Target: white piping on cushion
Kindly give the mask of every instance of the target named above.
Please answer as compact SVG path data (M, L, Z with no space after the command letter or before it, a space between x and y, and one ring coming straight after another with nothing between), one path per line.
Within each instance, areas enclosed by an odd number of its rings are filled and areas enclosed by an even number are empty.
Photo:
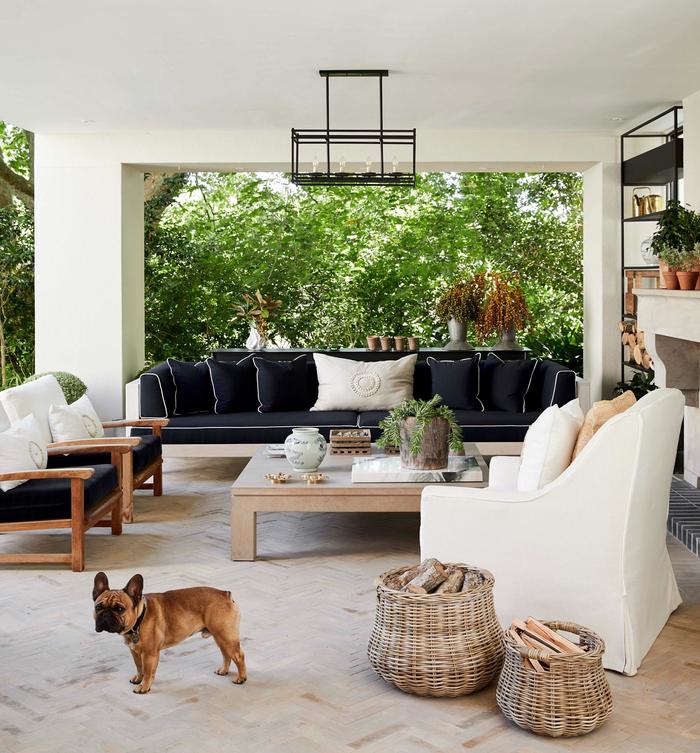
M574 394L575 392L576 376L576 372L572 370L560 369L562 370L557 371L555 375L554 384L552 392L552 396L549 405L550 408L554 403L554 398L556 393L557 383L558 378L560 374L565 373L569 373L573 375L574 381Z
M210 360L216 360L211 356L204 360L207 365L209 371L211 384L212 384L212 390L215 398L214 413L217 415L223 415L219 414L217 408L219 399L216 393L211 367L209 363ZM238 366L239 365L249 358L252 358L254 354L251 353L247 356L238 361L234 363Z
M259 378L259 369L256 360L266 361L267 360L258 356L253 358L253 363L256 369L256 387L257 397L259 405L257 410L260 414L265 412L261 410L262 406L262 402L260 397ZM290 361L281 361L287 363L291 363L302 358L306 359L307 355L306 353L296 357ZM276 363L274 360L270 362ZM327 428L326 426L321 428ZM284 427L278 427L281 428L286 428Z
M485 412L485 406L479 396L481 387L480 384L480 369L481 353L477 352L472 356L467 358L459 359L460 361L476 359L477 361L477 392L475 398L481 407L481 412ZM433 361L437 363L445 362L450 363L455 363L455 360L443 359L437 359L432 356L428 356L426 359L426 363L430 366L430 362ZM431 381L431 391L432 389L432 379Z
M169 416L167 409L162 383L158 374L153 372L145 372L139 376L139 399L138 403L139 413L139 418L143 418L141 407L141 379L145 376L151 376L157 379L162 401L164 414L163 416L150 416L147 418L168 418Z

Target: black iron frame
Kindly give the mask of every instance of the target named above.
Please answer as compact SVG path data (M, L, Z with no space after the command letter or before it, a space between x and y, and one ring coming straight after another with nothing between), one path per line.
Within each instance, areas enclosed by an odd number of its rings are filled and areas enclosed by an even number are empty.
M320 70L319 74L325 79L326 107L326 127L321 129L291 129L291 146L292 182L298 185L360 185L415 186L416 162L416 129L385 129L383 111L383 79L389 75L389 71L384 69L370 70ZM379 129L330 129L330 79L334 77L376 77L379 81ZM331 172L331 145L364 144L378 145L380 150L380 172ZM301 172L299 168L299 146L312 144L326 145L326 171ZM411 146L412 154L411 171L386 171L385 166L385 146L393 145Z

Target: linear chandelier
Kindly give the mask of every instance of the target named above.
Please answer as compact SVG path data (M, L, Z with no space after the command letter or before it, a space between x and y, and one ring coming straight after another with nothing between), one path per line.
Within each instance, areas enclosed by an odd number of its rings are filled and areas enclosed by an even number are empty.
M389 75L389 70L320 70L319 74L325 79L326 107L326 129L291 129L292 182L298 185L362 185L415 186L416 140L416 129L384 129L383 100L383 79ZM334 77L371 77L379 79L379 129L330 129L330 79ZM378 163L376 169L370 157L365 161L365 170L355 171L346 170L346 162L341 150L331 148L352 145L368 145L379 149ZM325 159L325 170L319 170L319 158L314 152L310 170L302 171L300 165L300 148L307 154L313 145L323 148ZM404 160L400 161L390 148L397 147L404 156ZM392 154L391 160L387 163L387 152ZM338 151L337 161L333 161Z

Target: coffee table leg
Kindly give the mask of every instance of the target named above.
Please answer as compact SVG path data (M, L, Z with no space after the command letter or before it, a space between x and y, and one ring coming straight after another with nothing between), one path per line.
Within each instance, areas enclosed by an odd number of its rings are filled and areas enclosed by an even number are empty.
M256 556L256 510L246 509L244 499L232 496L231 505L231 560L254 560Z

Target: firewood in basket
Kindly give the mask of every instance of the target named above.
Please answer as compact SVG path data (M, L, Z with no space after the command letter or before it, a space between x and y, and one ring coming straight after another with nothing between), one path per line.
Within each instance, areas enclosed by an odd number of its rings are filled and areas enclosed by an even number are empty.
M459 568L450 568L448 571L448 577L437 587L433 593L445 593L450 594L459 592L462 588L464 580L464 574Z
M416 565L406 569L402 572L394 574L385 582L385 586L394 590L400 590L405 586L419 573L420 565Z
M536 672L541 673L546 671L542 664L539 660L523 656L522 661L524 667L530 665ZM511 627L509 633L515 642L522 647L528 647L525 642L517 631L517 630Z
M511 627L519 631L522 638L527 642L540 649L551 653L558 654L565 653L560 647L549 639L534 631L529 628L524 621L515 618L512 622Z
M477 573L467 571L463 574L465 575L463 584L460 590L463 592L471 590L481 585L482 581L481 576Z
M403 590L418 594L424 594L428 593L449 577L448 576L446 570L438 560L431 558L421 563L418 574L405 586Z
M532 617L528 617L525 624L529 631L540 636L549 641L560 649L564 653L575 655L580 655L585 653L584 649L580 646L573 643L563 636Z

